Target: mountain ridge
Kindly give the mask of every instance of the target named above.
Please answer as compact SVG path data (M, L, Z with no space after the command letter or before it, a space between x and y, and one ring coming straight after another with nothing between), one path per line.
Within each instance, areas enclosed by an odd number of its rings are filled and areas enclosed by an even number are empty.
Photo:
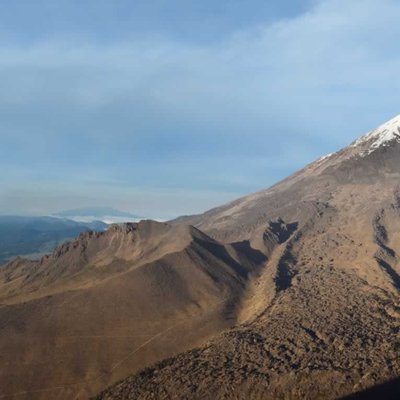
M224 245L207 236L194 227L173 225L146 220L138 223L114 224L106 232L90 232L82 234L76 239L57 248L53 253L37 262L17 259L0 271L0 349L6 360L17 359L0 378L1 390L10 395L24 389L28 398L48 398L48 388L60 385L66 388L57 394L58 398L89 397L134 370L194 346L235 323L239 301L250 273L258 268L265 259L261 252L251 249L247 243ZM40 361L42 375L33 377L25 367L33 352ZM137 358L125 360L125 354L137 349ZM99 379L93 377L93 369L103 371ZM97 347L99 341L110 344L106 347ZM85 342L85 351L75 351ZM60 357L66 360L61 364L54 363ZM49 353L49 343L57 346ZM67 382L82 382L76 386ZM101 358L93 357L94 350Z

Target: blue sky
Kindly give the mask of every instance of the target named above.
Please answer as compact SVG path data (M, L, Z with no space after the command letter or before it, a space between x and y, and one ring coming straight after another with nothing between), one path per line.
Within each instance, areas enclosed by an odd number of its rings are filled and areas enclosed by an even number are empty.
M117 0L5 0L0 3L0 203L0 214L45 214L68 208L88 206L111 206L151 217L165 218L202 211L248 193L267 187L316 158L346 145L358 136L400 113L399 97L400 45L400 2L393 0L275 0L267 1Z

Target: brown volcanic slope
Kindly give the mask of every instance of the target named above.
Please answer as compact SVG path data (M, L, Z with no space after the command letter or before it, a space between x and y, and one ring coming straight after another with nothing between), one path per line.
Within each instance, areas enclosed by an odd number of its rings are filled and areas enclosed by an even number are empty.
M114 225L107 232L82 234L73 242L61 246L52 255L35 262L19 259L0 270L0 398L37 399L86 399L133 372L162 359L198 345L236 322L239 299L244 290L249 273L265 262L265 256L259 251L252 249L248 242L229 245L222 245L193 227L177 226L149 221L144 221L137 224Z
M198 216L180 218L175 224L192 224L215 239L226 243L243 242L264 253L267 259L261 268L254 269L250 274L236 311L237 325L213 337L204 345L165 360L130 377L99 395L100 399L336 399L400 376L400 179L400 116L340 151L318 160L292 176L269 189L243 198Z

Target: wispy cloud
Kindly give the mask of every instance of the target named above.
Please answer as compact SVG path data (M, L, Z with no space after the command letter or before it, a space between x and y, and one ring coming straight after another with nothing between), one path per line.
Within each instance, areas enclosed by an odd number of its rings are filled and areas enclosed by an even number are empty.
M320 0L301 15L235 29L217 41L195 41L155 34L102 44L84 37L45 38L31 43L1 45L0 53L0 168L11 170L18 167L18 177L0 178L18 191L32 173L37 185L62 180L79 185L100 176L122 188L174 191L179 188L183 206L186 193L210 190L221 193L221 201L226 199L226 193L243 193L265 187L314 158L349 142L356 136L398 113L400 53L396 38L399 34L400 4L393 0Z

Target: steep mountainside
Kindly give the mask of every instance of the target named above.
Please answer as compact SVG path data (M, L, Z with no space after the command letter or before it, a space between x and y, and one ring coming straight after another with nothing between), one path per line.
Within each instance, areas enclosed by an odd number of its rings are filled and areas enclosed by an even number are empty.
M325 204L332 204L338 196L345 197L354 197L353 202L363 198L364 206L373 210L386 200L390 201L399 186L400 168L400 135L399 131L400 120L399 116L359 139L344 149L321 158L293 175L270 188L234 201L226 205L211 210L201 215L180 218L174 222L191 224L216 237L229 241L249 238L256 227L264 224L266 220L275 219L279 217L301 223L308 220L311 216ZM377 198L376 193L381 193ZM366 188L365 192L359 192Z
M164 361L140 372L99 395L98 399L335 399L400 376L400 267L399 263L400 241L400 117L397 117L338 152L324 157L273 187L197 216L180 218L174 224L192 224L215 239L225 243L246 242L266 256L265 264L251 273L240 301L236 326L216 336L206 344Z

